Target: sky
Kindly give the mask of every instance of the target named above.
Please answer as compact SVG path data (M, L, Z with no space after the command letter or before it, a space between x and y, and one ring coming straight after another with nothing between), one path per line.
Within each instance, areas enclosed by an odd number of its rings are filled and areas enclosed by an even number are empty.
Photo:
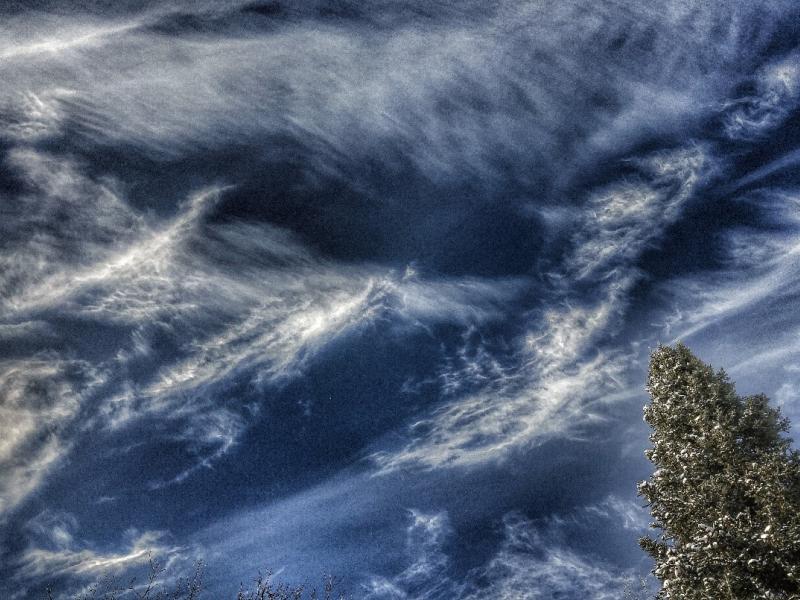
M0 596L13 600L39 598L48 583L64 598L107 576L141 579L149 552L178 578L203 559L208 598L230 598L262 570L299 584L334 573L352 598L368 600L617 599L627 581L651 569L637 542L650 521L635 484L648 476L645 375L649 354L660 343L684 342L705 361L726 369L742 394L763 392L800 426L800 7L795 1L479 0L236 0L108 1L9 0L0 5L0 494Z

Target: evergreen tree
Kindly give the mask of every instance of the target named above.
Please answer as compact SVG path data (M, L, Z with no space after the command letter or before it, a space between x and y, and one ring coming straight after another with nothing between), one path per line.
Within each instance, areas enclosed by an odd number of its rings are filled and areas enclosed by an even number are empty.
M648 502L659 535L640 539L641 546L655 559L654 573L662 582L660 600L781 599L800 599L800 456L785 435L790 425L763 395L740 398L723 371L715 372L681 344L674 348L661 346L652 354L647 384L652 401L645 409L645 420L653 429L650 439L654 446L645 453L657 468L649 480L639 484L639 492Z

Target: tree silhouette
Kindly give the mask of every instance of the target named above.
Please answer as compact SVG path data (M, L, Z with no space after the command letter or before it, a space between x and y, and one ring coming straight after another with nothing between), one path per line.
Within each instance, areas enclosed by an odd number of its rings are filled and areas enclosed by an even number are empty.
M148 574L143 582L139 583L133 578L123 585L116 578L107 577L91 585L84 591L68 598L75 600L198 600L203 596L203 579L205 564L201 561L197 562L190 576L180 578L168 585L165 579L165 570L158 560L150 556L148 562ZM334 591L339 582L333 575L325 577L320 588L302 585L293 585L274 580L270 572L256 576L252 583L252 587L241 584L234 600L345 600L346 596L342 593ZM64 596L55 596L52 588L48 587L46 593L46 600L55 600Z

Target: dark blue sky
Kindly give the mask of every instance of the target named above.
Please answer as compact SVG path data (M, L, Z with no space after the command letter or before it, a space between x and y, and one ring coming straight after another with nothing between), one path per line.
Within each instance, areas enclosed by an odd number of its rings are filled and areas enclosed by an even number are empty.
M140 572L148 550L161 557L176 577L204 558L210 598L230 597L262 568L298 583L336 572L354 598L443 600L617 598L626 579L650 569L635 542L649 522L634 485L648 474L643 378L650 350L682 339L705 360L727 369L743 393L764 391L800 424L800 10L795 2L481 1L279 1L65 2L5 1L0 9L0 370L0 596L37 599L47 581L69 593L105 576Z

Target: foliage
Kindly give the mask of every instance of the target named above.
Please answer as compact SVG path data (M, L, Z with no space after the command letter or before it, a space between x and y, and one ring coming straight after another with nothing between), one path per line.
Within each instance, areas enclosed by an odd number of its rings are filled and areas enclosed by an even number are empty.
M650 590L646 578L641 577L637 580L630 579L626 582L623 589L623 594L622 596L623 600L649 600L651 597Z
M329 576L324 583L321 594L315 588L311 588L306 595L306 586L293 586L282 583L273 584L270 574L265 575L259 575L255 582L255 589L249 590L241 589L236 600L306 600L335 600L344 600L345 596L340 593L334 597L335 578Z
M203 590L202 583L204 572L204 564L200 561L196 563L193 573L188 577L179 579L169 586L164 583L165 570L157 560L150 556L147 579L143 583L137 584L136 579L130 579L126 585L121 585L116 579L108 577L88 587L86 591L74 596L74 600L200 600ZM334 577L326 577L319 592L316 587L296 586L273 581L271 573L265 575L260 574L253 582L255 587L251 589L242 585L236 596L236 600L345 600L345 594L333 592L338 582ZM54 600L53 589L47 588L47 600Z
M763 395L739 397L723 371L715 372L691 353L684 345L659 347L652 355L647 385L652 401L645 409L645 420L652 428L652 448L645 453L657 468L649 480L639 484L639 493L648 501L654 521L651 525L660 532L655 538L645 537L639 542L657 563L653 572L662 582L660 600L751 599L800 599L800 457L785 434L790 425Z
M158 560L149 555L148 564L149 568L147 577L145 582L137 585L136 579L132 578L122 587L114 577L108 577L91 585L83 592L74 597L74 600L121 600L125 599L146 600L198 600L202 587L202 581L204 570L204 565L202 561L197 561L193 572L189 577L181 578L174 582L172 588L167 588L160 580L164 577L165 570ZM47 587L47 600L54 600L52 588Z

